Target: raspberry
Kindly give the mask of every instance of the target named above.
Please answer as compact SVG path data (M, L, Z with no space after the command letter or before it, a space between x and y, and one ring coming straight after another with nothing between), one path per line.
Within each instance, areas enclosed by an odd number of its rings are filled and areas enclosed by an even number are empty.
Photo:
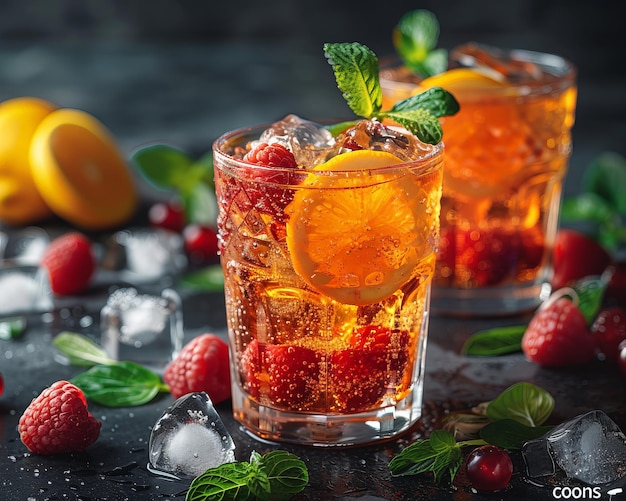
M57 238L50 243L43 255L41 265L48 270L50 286L55 295L68 295L80 293L87 288L96 269L96 262L90 240L80 232L71 232Z
M217 336L212 334L202 334L186 344L176 358L168 364L164 372L163 379L169 385L172 396L177 398L192 392L206 392L210 397L213 403L217 404L230 398L231 394L230 381L229 351L227 343Z
M277 143L267 144L269 143L261 143L251 150L244 156L243 160L253 164L272 167L278 167L293 168L298 167L293 153L281 144Z
M79 452L85 449L99 438L101 422L94 417L88 412L86 398L80 389L68 381L61 380L56 382L44 391L32 401L19 420L18 431L22 441L31 452L45 455L74 452Z

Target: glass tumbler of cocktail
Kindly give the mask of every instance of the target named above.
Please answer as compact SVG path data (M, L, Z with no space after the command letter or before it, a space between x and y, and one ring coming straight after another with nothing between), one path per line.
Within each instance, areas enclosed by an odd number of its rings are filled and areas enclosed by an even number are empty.
M573 125L576 100L575 67L559 56L522 50L507 50L467 43L450 52L448 71L425 79L419 79L402 66L383 68L380 79L383 90L383 107L432 86L440 86L454 94L460 104L460 111L456 115L442 119L446 147L441 218L441 237L436 275L433 286L433 312L466 315L491 315L510 314L533 309L550 294L551 257L557 226L562 184L566 174L571 148L571 129Z
M322 127L292 115L269 127L258 127L226 133L213 144L221 259L225 280L226 309L231 351L233 409L235 418L254 434L265 439L324 446L360 444L394 436L412 425L421 415L423 371L429 309L429 291L435 268L435 252L438 239L443 155L443 146L425 144L404 130L387 127L374 120L364 120L335 139ZM289 143L297 160L288 167L250 164L251 153L269 143Z

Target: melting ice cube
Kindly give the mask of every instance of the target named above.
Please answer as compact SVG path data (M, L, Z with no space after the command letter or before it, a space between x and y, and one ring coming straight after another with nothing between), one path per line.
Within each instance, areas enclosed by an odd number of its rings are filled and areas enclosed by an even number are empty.
M235 461L234 451L236 446L207 394L202 391L185 395L176 400L157 421L151 433L149 444L149 454L150 464L155 470L182 476L198 476L208 469Z
M600 485L610 483L626 477L626 437L617 425L603 411L595 410L576 417L556 427L540 439L529 441L524 447L522 451L530 478L555 474L557 465L570 479L576 479L591 485Z
M330 153L334 151L335 145L335 140L331 133L323 126L317 123L303 119L292 114L273 124L260 135L259 141L270 143L278 142L289 148L293 153L298 165L309 167L326 161Z
M19 313L42 312L49 310L53 306L52 296L46 271L42 268L30 265L0 268L0 315Z
M37 227L26 227L10 234L11 235L0 232L0 260L4 261L3 265L9 264L14 265L30 265L35 266L39 264L44 253L50 242L49 234L41 228Z

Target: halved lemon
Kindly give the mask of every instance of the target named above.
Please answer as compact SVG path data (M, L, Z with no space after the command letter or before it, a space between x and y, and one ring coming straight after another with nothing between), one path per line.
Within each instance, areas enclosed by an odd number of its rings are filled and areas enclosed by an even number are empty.
M380 151L358 150L339 155L316 167L299 188L286 211L290 215L287 225L287 244L294 269L307 284L322 294L342 303L356 305L366 305L384 300L411 279L424 254L426 245L424 218L420 217L420 211L425 211L424 194L409 170L388 172L379 168L403 163L394 154Z
M101 230L115 227L125 222L134 212L137 201L136 189L126 162L110 133L95 117L83 111L71 109L59 109L46 116L34 133L30 153L32 176L42 197L55 213L76 226L90 230Z

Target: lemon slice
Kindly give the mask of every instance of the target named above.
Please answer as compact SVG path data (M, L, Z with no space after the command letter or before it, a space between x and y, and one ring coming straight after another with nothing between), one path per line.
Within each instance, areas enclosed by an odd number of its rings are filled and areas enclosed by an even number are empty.
M423 221L419 222L419 199L423 202L424 194L408 170L388 172L379 168L402 163L396 156L386 152L358 150L339 155L315 168L316 172L310 173L286 210L290 217L287 223L287 244L294 269L307 284L320 293L342 303L356 305L363 305L378 302L390 296L412 277L424 251ZM317 171L333 171L326 174Z
M414 94L423 92L425 88L441 87L451 92L461 92L465 90L484 90L503 89L507 87L502 77L497 74L493 76L482 71L466 68L455 68L440 74L435 75L425 79L421 82L419 88L413 91Z
M133 214L137 201L135 186L125 160L110 134L96 118L86 112L70 109L60 109L48 115L40 124L33 137L30 153L32 175L41 196L55 213L74 225L90 230L100 230L115 227L125 222Z

